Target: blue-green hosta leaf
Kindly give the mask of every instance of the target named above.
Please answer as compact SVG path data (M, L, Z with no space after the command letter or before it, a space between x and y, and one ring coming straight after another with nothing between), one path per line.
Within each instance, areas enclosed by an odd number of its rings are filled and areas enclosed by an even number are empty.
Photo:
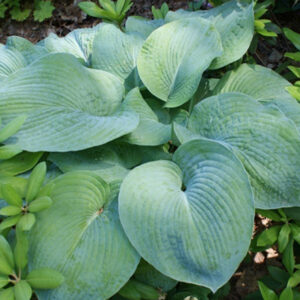
M35 45L29 41L24 38L16 36L11 36L7 38L6 46L8 49L15 50L19 51L25 58L28 64L45 55L49 52L44 48L38 45Z
M119 210L121 222L128 237L143 258L164 274L176 280L205 286L215 291L229 279L247 252L251 237L254 213L253 197L247 174L239 160L228 149L216 142L204 140L195 140L182 145L174 154L173 161L155 161L140 166L132 170L124 180L121 186L119 197ZM184 184L186 191L181 190Z
M0 48L0 82L6 78L11 74L12 74L21 68L24 68L27 64L27 62L25 58L20 52L16 50L12 50L8 49L5 46Z
M300 186L300 143L299 134L294 123L290 120L279 110L271 107L266 107L249 96L239 93L225 93L205 99L195 106L189 120L188 128L194 133L212 139L225 143L230 147L243 163L249 175L252 186L254 190L256 208L269 209L284 207L299 206Z
M165 22L163 19L151 20L142 17L136 16L131 16L127 18L127 20L125 26L127 32L137 32L142 35L145 39L156 29L161 26L165 24Z
M216 69L227 65L241 58L245 54L251 43L254 31L254 20L253 5L246 2L233 0L210 10L201 10L194 12L190 12L183 10L179 10L175 12L169 12L166 17L166 21L168 22L183 18L195 17L199 17L207 19L213 22L220 34L224 51L223 55L215 59L210 66L211 69Z
M138 127L134 131L128 135L124 137L124 140L129 143L138 145L151 146L161 145L169 141L171 137L171 124L166 124L160 123L156 115L144 100L137 87L128 93L123 103L124 108L130 111L131 110L139 114L140 120Z
M27 40L20 37L12 36L7 39L7 44L0 48L0 81L4 80L7 77L20 69L25 67L32 62L37 59L47 54L46 50L38 46L36 46Z
M142 157L136 146L132 146L124 143L109 143L109 144L81 151L64 153L51 153L48 159L56 164L63 172L67 172L79 170L87 170L92 171L99 175L107 182L111 182L117 180L122 180L127 174L129 169L137 165L142 161Z
M166 107L176 107L188 101L195 92L199 84L202 74L209 66L213 59L222 54L222 47L220 37L214 26L209 21L198 18L186 18L166 24L152 32L144 44L138 57L137 64L139 74L144 84L152 94L166 102Z
M84 62L89 65L90 63L93 46L93 42L96 35L103 24L100 24L92 28L87 28L77 29L73 31L66 36L62 38L59 37L55 34L51 34L45 39L40 42L39 45L45 47L49 52L62 53L69 53L80 59Z
M0 89L0 116L6 121L17 115L26 113L28 117L21 130L16 134L17 144L24 150L35 152L40 151L59 151L59 152L80 150L106 143L131 132L138 126L138 115L131 111L126 111L121 105L124 89L121 81L115 76L107 72L85 68L75 57L69 54L56 53L43 57L27 67L12 75L2 82Z
M295 122L300 131L300 104L284 89L287 87L292 85L288 81L272 70L258 65L254 65L242 64L237 70L231 71L225 74L218 83L213 91L214 95L226 92L240 92L248 95L263 103L272 103L276 105L291 119Z
M81 170L89 170L101 176L106 182L119 181L124 179L130 169L142 163L154 160L162 159L169 160L171 159L171 155L165 152L160 147L141 147L119 142L113 142L105 145L81 151L64 153L51 153L47 159L51 161L57 165L62 172L67 172Z
M124 80L132 73L136 66L136 59L144 41L144 39L141 35L134 33L125 33L115 26L111 24L106 24L100 28L94 40L93 46L92 63L92 67L96 69L100 69L111 73Z
M118 205L117 201L118 185L107 185L99 176L87 171L75 171L62 175L54 180L49 195L53 202L52 206L44 212L40 212L37 216L37 221L30 235L29 268L31 270L47 267L60 272L65 278L64 283L57 289L46 291L37 291L39 300L61 300L65 299L80 300L84 299L97 300L103 300L107 299L117 292L129 279L135 270L139 261L139 256L128 240L121 226L118 215Z

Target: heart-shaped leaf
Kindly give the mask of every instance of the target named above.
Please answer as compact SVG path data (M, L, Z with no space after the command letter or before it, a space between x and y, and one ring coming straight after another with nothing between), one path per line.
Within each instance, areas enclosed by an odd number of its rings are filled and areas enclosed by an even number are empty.
M67 299L80 300L86 298L93 300L107 299L117 292L131 277L139 261L139 256L128 240L121 226L118 215L118 205L117 201L118 185L109 186L98 176L91 172L85 171L74 171L60 176L50 183L52 187L48 194L54 202L51 207L37 215L37 221L30 235L29 271L46 267L56 270L65 277L65 282L55 290L37 292L40 300L51 299Z
M26 113L28 117L25 123L17 135L17 143L22 149L34 152L43 150L48 151L64 151L79 150L106 143L134 130L138 124L138 117L135 113L124 110L121 104L124 90L121 81L113 75L104 71L88 69L81 65L76 58L68 54L62 54L58 53L45 56L27 67L12 75L3 82L0 89L0 114L4 120L9 119L16 115Z
M136 59L144 41L144 39L141 35L133 33L125 33L112 24L104 24L95 37L93 45L92 66L93 68L103 70L113 74L124 80L125 80L136 67Z
M210 67L212 69L220 68L229 64L241 58L246 52L249 47L253 37L254 29L254 17L252 1L240 1L232 0L212 9L206 10L201 10L194 12L190 12L183 10L179 10L175 12L170 12L167 14L166 21L168 22L183 18L196 17L204 18L209 20L213 23L220 34L224 51L224 53L213 61Z
M214 95L227 92L240 92L248 95L263 103L270 104L274 104L279 107L279 109L285 113L287 117L294 121L300 131L300 105L286 90L286 88L292 85L289 82L272 70L259 65L254 65L242 64L238 69L226 73L219 81L213 91Z
M124 180L121 186L119 197L119 207L121 222L128 237L143 258L164 274L176 280L192 283L208 287L214 292L229 279L243 258L246 254L251 238L254 213L253 195L247 175L240 161L227 149L219 143L203 139L191 141L181 146L175 153L173 158L174 162L166 161L155 161L140 166L132 170Z
M198 86L203 73L209 66L213 59L222 54L222 47L220 37L212 23L206 20L198 18L188 18L175 21L162 26L151 33L144 44L138 57L137 64L139 74L144 84L152 94L166 102L166 107L176 107L188 101L194 94Z
M294 123L285 116L282 112L275 108L265 106L247 95L238 93L226 93L205 99L195 106L190 117L188 127L192 132L201 136L220 141L226 144L230 147L243 163L250 177L251 184L254 190L255 200L256 208L269 209L284 207L299 206L300 186L300 143L299 134Z

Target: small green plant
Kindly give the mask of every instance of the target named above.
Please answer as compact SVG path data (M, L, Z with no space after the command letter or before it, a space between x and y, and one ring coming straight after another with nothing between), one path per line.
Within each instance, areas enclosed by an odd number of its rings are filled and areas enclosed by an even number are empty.
M58 272L50 268L41 268L29 271L27 271L27 254L29 246L26 234L22 231L17 229L15 234L16 244L13 252L10 245L4 237L0 234L0 299L7 300L30 300L34 289L45 290L54 289L60 286L64 282L64 277Z
M99 3L100 7L94 3L90 1L85 1L81 2L78 4L81 9L87 14L90 16L100 18L107 22L111 22L116 24L120 27L127 13L133 4L131 0L117 0L116 2L109 0L99 0Z
M152 6L152 12L154 19L164 19L166 16L169 10L169 8L166 2L164 2L161 6L161 8L154 8L156 7Z
M15 189L9 185L2 185L2 195L4 199L8 205L3 207L0 211L0 215L8 217L0 225L0 232L15 225L19 228L24 231L29 231L35 223L36 218L35 213L39 212L51 206L52 200L48 196L44 196L38 197L38 193L45 179L46 171L46 165L44 162L39 164L35 167L31 173L27 184L26 191L26 196L24 202L23 200Z
M254 252L263 251L276 245L278 250L282 255L282 263L286 270L273 266L268 266L269 275L262 278L258 283L261 294L264 300L274 299L275 300L293 300L295 295L299 296L297 289L296 289L300 282L299 270L299 265L296 264L294 254L294 244L296 241L300 246L300 227L298 221L293 219L289 214L290 210L278 209L280 210L257 210L257 213L272 220L275 224L269 228L264 230L253 239L250 250Z
M284 28L283 30L284 34L289 41L290 39L290 41L298 51L299 52L287 52L283 55L292 61L296 62L294 63L299 63L300 61L300 34L295 32L288 28ZM294 66L295 65L290 65L289 64L288 69L292 72L296 79L293 86L291 86L287 87L288 92L296 99L300 102L300 67Z
M254 14L255 12L255 31L260 35L261 35L265 37L277 37L278 33L280 33L281 32L279 27L273 23L268 19L264 19L260 18L263 17L268 11L268 7L273 6L274 6L275 2L274 0L266 0L262 2L255 1Z
M33 3L31 1L13 0L0 0L0 18L4 18L8 10L10 15L13 20L19 21L23 21L27 19L30 15L33 10L34 21L42 22L52 16L53 11L55 8L50 0L34 0Z

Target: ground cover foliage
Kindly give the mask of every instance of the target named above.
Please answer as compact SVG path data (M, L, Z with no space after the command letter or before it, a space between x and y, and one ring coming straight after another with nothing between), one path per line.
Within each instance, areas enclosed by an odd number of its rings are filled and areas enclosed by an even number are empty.
M299 206L300 182L300 129L299 82L291 83L274 71L252 63L248 53L254 49L257 35L269 36L273 31L260 23L265 8L250 1L230 1L210 9L169 11L166 7L153 9L155 20L132 16L122 22L130 5L129 1L119 1L117 5L109 1L100 1L102 8L92 8L106 21L92 28L75 30L62 39L54 34L36 44L19 37L9 37L0 50L0 116L2 123L0 130L0 196L2 203L0 258L2 263L0 299L29 300L34 292L38 299L157 299L161 297L177 299L193 296L203 299L218 299L228 293L228 281L250 250L260 251L278 242L279 250L284 256L285 275L281 274L280 297L296 297L299 275L293 252L293 241L299 242L299 222L289 215ZM255 210L281 224L266 231L251 242ZM265 300L278 295L262 280L259 285ZM299 36L285 28L285 35L298 48ZM299 70L291 63L289 70L297 77ZM297 61L297 51L285 55Z

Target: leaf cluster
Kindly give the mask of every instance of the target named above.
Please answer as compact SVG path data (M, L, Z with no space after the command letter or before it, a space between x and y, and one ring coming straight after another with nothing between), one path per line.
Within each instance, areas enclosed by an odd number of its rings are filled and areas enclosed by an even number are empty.
M191 297L214 299L228 292L228 281L247 253L251 239L256 208L264 211L299 206L300 186L300 105L286 90L291 84L275 72L262 66L245 63L245 57L254 35L254 4L250 1L230 1L209 10L168 11L164 7L154 20L132 16L122 23L130 2L100 1L101 8L93 4L93 12L108 21L88 29L77 29L62 39L53 34L36 45L17 37L10 37L5 46L0 47L0 114L5 128L26 114L26 119L19 129L3 139L4 147L11 144L24 151L0 161L0 195L6 202L0 212L7 217L1 224L3 231L15 226L17 245L25 234L28 239L28 270L51 268L61 273L67 279L56 289L36 290L38 299L84 299L87 295L92 299L155 299L165 293L174 298ZM291 276L295 269L290 265L297 223L291 222L284 209L273 213L283 225L266 231L267 238L259 237L257 248L280 240L280 249L285 255L285 265Z
M33 11L34 21L42 22L52 16L53 11L55 8L50 0L36 0L32 1L12 0L0 0L0 18L4 18L8 10L12 19L20 22L26 20L30 15Z

